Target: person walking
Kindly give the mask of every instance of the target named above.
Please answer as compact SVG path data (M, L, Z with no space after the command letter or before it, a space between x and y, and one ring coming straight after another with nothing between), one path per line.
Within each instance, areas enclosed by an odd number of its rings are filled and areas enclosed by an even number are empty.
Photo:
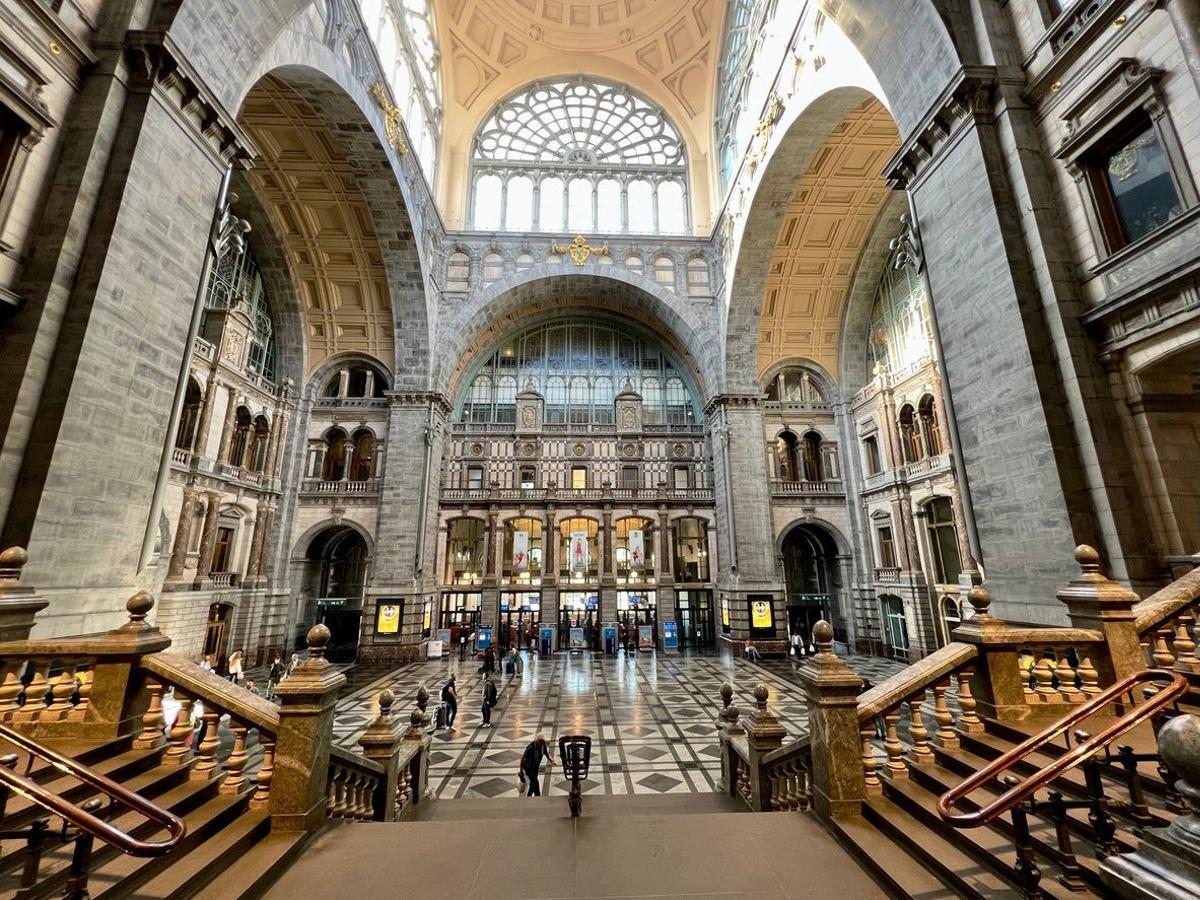
M240 649L232 653L228 660L228 668L229 680L235 684L239 684L242 679L244 671L243 653Z
M275 695L275 689L283 678L285 673L285 668L280 656L276 655L269 669L266 693L267 699L274 699Z
M483 727L491 727L491 712L498 699L498 692L495 683L492 679L491 674L487 673L484 677L482 688L481 706L482 720Z
M447 712L446 719L446 725L448 729L452 729L457 712L458 704L458 698L455 685L455 676L451 674L448 681L443 687L441 693L441 701L446 707Z
M484 673L491 674L495 673L496 665L496 655L493 649L489 646L484 653L483 665L482 669Z
M540 796L539 772L542 758L546 758L549 767L553 767L554 761L550 754L545 737L539 734L526 747L521 759L519 777L522 784L527 785L526 796Z

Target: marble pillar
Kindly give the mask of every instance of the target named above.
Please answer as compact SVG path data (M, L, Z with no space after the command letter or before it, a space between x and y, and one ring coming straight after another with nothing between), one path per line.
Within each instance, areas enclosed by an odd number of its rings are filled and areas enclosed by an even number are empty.
M194 486L186 486L183 491L183 498L167 574L167 579L177 579L181 576L185 566L187 550L190 541L192 522L194 515L196 502L199 492Z
M202 531L196 575L197 579L208 577L211 570L213 553L216 539L217 525L222 495L218 492L210 492L206 494L207 506Z

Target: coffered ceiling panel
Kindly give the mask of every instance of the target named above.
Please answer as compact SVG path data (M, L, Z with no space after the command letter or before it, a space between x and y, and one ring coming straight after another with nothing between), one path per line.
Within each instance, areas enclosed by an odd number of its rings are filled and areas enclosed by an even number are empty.
M308 372L334 353L355 350L373 355L390 368L393 361L393 321L388 284L373 223L354 173L332 140L325 125L299 95L275 79L266 78L249 94L240 120L263 152L249 176L278 232L299 283L308 341Z
M843 313L860 256L890 191L880 174L899 143L898 133L888 112L872 99L855 110L831 132L797 187L776 239L760 316L758 369L760 373L779 360L795 356L808 357L836 375Z

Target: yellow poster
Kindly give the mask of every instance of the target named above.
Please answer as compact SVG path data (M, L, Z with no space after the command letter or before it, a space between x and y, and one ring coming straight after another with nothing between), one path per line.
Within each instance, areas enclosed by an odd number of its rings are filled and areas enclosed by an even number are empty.
M722 625L726 628L730 628L730 617L729 602L727 597L722 597L721 602Z
M380 603L377 614L376 633L381 634L398 634L400 625L400 605L392 603Z
M432 601L427 599L424 603L423 618L423 632L427 633L431 630L432 616Z
M768 629L773 628L773 616L772 605L770 601L762 600L751 602L751 627L755 629Z

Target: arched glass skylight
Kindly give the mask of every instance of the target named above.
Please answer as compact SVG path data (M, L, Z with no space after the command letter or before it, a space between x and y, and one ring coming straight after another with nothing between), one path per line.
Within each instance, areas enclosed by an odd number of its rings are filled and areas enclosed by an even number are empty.
M473 227L494 230L572 231L684 233L690 228L686 151L681 137L661 108L621 86L580 76L532 84L495 107L477 132L474 141L471 206ZM646 197L648 204L631 212L632 197Z
M390 82L395 101L399 106L415 152L429 181L434 181L443 115L440 58L433 15L433 0L358 0L365 24L376 47L385 74Z
M753 62L764 35L764 28L774 15L777 0L728 0L718 83L717 113L715 121L718 164L722 190L727 187L744 148L744 131L749 123L748 97L753 74Z

